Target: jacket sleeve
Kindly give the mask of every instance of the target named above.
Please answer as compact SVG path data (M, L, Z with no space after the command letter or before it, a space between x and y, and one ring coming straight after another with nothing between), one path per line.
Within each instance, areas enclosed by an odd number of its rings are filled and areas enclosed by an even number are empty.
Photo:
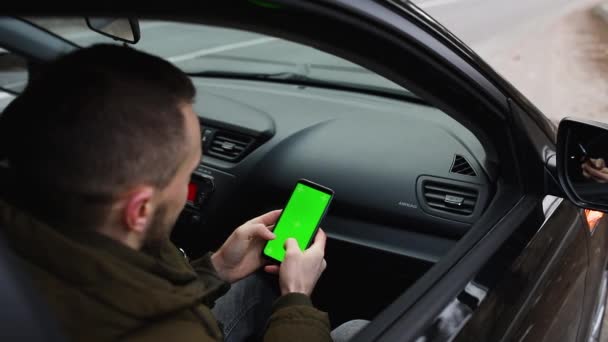
M230 284L219 277L211 262L211 258L212 252L209 252L198 259L194 260L190 263L200 279L210 290L209 295L204 298L205 304L212 309L216 300L227 292L230 288Z
M308 342L325 341L332 341L330 333L330 325L327 313L321 311L314 308L309 297L304 294L298 293L290 293L277 299L273 305L272 313L265 333L264 342L275 342L284 341L295 342L304 341Z

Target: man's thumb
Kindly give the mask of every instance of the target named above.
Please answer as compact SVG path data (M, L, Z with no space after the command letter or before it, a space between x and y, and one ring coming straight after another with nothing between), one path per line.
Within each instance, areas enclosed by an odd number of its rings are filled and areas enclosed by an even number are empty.
M288 238L285 243L285 247L286 251L294 250L295 249L299 250L299 248L297 242L294 238Z

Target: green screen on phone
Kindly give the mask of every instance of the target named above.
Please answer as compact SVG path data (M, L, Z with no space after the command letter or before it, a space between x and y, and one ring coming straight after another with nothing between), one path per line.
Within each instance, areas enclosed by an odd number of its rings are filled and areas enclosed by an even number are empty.
M264 250L264 254L282 262L284 260L285 252L284 244L287 238L295 238L301 250L305 250L320 221L331 198L331 194L319 190L298 182L274 229L276 238L268 242Z

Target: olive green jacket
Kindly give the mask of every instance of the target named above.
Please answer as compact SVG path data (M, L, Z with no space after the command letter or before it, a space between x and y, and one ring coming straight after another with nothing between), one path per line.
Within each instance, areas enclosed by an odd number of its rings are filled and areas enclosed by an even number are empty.
M211 311L214 301L229 289L230 285L219 278L212 266L208 255L189 264L177 248L167 240L157 257L131 249L111 239L88 230L56 230L0 200L0 224L9 244L47 301L67 336L76 341L168 341L172 342L191 341L221 341L223 337L221 330ZM312 306L309 298L302 294L289 294L276 299L264 337L264 341L331 341L328 316Z

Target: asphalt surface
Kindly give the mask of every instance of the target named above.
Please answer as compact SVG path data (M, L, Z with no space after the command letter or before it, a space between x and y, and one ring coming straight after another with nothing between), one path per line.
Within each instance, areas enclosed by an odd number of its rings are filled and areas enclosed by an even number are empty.
M566 13L546 24L529 31L522 37L488 54L485 59L547 116L557 123L563 118L570 116L608 122L608 48L608 21L602 19L591 10L599 1L594 1Z
M523 39L529 32L534 31L563 15L586 5L594 0L459 0L413 0L413 2L433 17L483 57L490 55L496 50L509 46L513 42Z

